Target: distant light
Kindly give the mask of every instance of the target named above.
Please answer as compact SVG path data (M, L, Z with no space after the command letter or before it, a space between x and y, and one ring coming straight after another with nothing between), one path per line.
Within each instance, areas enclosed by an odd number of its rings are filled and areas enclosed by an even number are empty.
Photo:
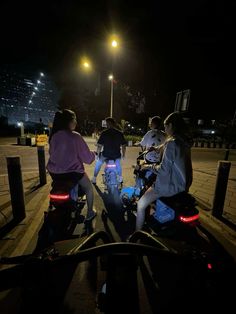
M113 80L113 78L114 78L112 74L108 76L109 80Z
M35 92L33 92L32 95L35 95Z
M83 64L85 68L89 68L90 66L91 65L87 62L83 62L85 63Z
M132 126L132 129L134 129L134 126Z
M32 100L29 100L29 104L33 103L32 102Z
M38 90L38 87L34 87L35 90Z
M140 131L143 129L139 128L139 132Z
M11 105L11 107L14 107L14 105Z
M212 269L212 265L213 264L209 263L207 264L207 268L211 270Z
M116 40L112 40L112 44L111 42L112 47L116 48L118 45L118 44Z
M37 80L37 83L40 84L42 82L39 80Z
M132 125L128 124L128 128L129 127Z
M212 129L211 134L215 134L215 131L213 130Z
M17 126L19 127L23 126L23 122L17 122Z
M41 72L40 75L41 76L43 77L44 75L45 74Z

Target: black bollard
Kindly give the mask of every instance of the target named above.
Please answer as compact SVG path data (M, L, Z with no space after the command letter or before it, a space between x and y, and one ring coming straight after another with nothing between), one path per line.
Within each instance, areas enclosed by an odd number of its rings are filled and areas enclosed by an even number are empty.
M14 157L6 157L7 160L8 178L10 190L12 209L13 215L13 219L17 222L18 222L22 221L25 217L26 216L25 212L24 191L23 186L21 168L20 159L19 155Z
M223 213L224 204L227 187L228 180L231 164L231 162L225 161L219 161L218 164L217 176L216 181L214 197L213 202L212 215L218 218L221 218Z
M44 146L39 146L37 147L38 157L39 174L40 180L40 184L41 186L46 184L47 183L46 174L45 157L45 153Z
M224 160L227 161L228 161L229 155L230 150L228 149L226 149L225 154Z

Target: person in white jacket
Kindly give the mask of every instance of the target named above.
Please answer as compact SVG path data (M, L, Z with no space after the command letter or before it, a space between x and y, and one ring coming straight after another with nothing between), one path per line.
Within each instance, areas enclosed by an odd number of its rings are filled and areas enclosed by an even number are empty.
M145 217L145 211L148 206L149 205L160 197L169 197L184 191L188 191L192 181L191 145L188 142L186 134L186 125L184 120L179 112L172 112L164 121L165 132L168 136L163 146L163 153L161 163L158 165L145 165L144 168L151 168L157 175L156 180L152 187L149 188L139 200L137 206L136 230L142 229Z
M150 147L157 146L163 144L165 140L165 136L164 132L159 129L161 124L161 119L159 116L155 116L151 118L150 129L144 136L139 144L142 148L143 152L144 150L148 150Z

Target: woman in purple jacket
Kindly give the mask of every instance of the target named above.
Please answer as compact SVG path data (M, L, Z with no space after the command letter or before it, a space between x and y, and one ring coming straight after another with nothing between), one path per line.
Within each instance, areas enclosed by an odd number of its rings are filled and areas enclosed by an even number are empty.
M71 180L75 186L78 183L86 195L88 211L87 212L86 221L90 221L96 216L96 212L93 208L94 195L93 192L93 187L85 171L83 163L90 164L95 160L95 154L91 152L83 138L78 132L74 131L77 125L76 114L72 111L68 109L64 109L64 110L56 112L54 119L52 131L49 140L49 154L50 156L47 164L47 168L53 180L59 179L62 180Z

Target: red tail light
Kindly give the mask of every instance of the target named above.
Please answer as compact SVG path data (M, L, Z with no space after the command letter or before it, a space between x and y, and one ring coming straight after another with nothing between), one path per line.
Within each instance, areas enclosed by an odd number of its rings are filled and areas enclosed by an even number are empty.
M53 200L68 200L70 196L69 194L50 194L50 199Z
M213 264L209 263L208 262L207 267L210 271L212 269L212 265Z
M181 222L186 223L190 223L199 219L199 214L194 215L189 217L181 216L180 215L179 219Z

